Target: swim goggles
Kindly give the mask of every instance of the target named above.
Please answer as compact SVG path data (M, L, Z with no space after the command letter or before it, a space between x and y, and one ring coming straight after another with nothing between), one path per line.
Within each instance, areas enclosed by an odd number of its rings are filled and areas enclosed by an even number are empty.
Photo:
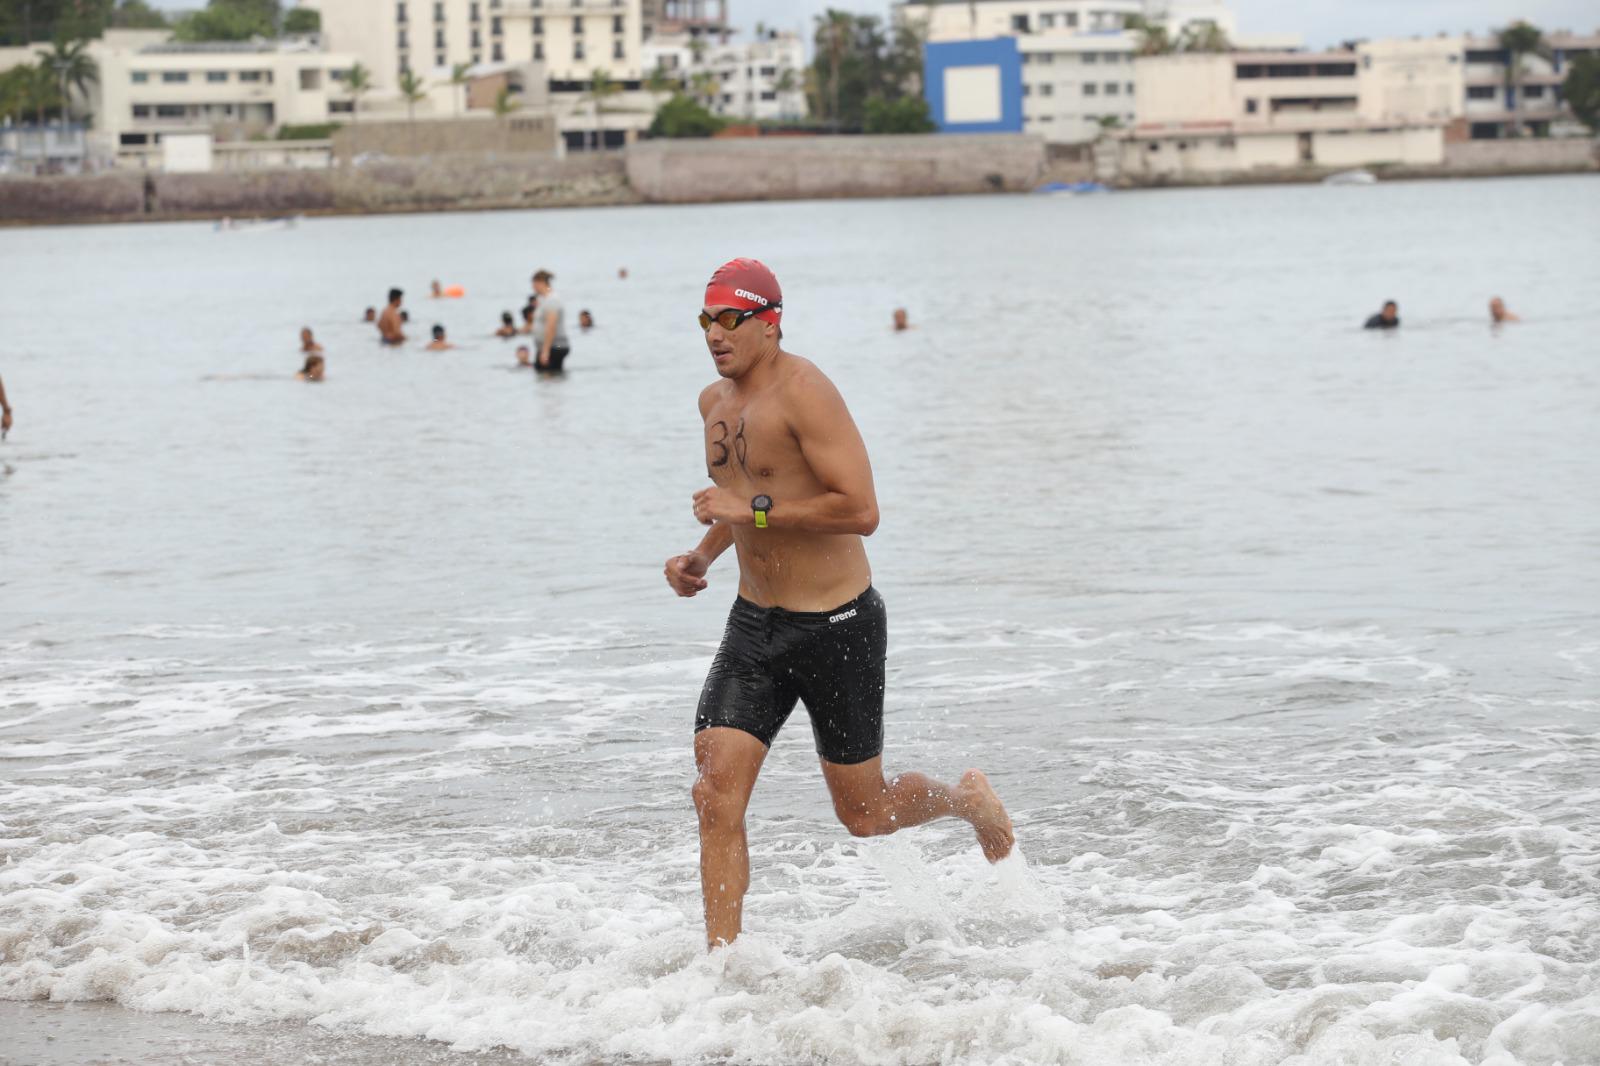
M758 307L741 311L733 309L724 310L714 316L702 311L697 318L703 331L708 331L714 322L726 331L733 331L745 321L764 312L781 309L783 303L779 301L766 307Z

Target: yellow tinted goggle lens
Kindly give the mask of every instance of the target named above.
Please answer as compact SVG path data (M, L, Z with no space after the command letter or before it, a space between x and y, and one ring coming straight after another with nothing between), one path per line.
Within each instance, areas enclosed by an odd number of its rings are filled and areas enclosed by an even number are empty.
M743 312L733 309L727 309L714 316L710 315L703 311L698 316L699 323L703 331L708 331L714 322L727 331L731 331L737 328L746 318L751 317L759 311L747 311Z

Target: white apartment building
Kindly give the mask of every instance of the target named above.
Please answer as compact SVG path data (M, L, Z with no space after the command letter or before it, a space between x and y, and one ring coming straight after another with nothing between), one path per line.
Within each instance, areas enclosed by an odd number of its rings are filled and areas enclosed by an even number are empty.
M418 117L441 117L451 113L445 102L454 96L436 91L454 65L516 65L533 71L546 82L550 101L569 147L583 147L595 128L594 103L588 94L593 76L603 71L623 92L605 104L606 145L614 147L648 125L653 115L650 96L641 90L643 29L640 0L314 0L322 19L322 35L331 47L354 54L373 73L373 106L393 108L398 97L398 80L404 70L423 78L433 91Z
M898 4L895 18L925 29L929 43L1015 37L1023 65L1023 129L1058 144L1093 141L1109 123L1129 127L1135 122L1133 61L1140 45L1140 35L1125 29L1131 15L1162 21L1175 37L1194 24L1213 23L1232 39L1236 33L1235 15L1224 4L1212 2L1177 3L1160 0L975 0L963 4L915 0Z
M808 108L803 86L806 63L804 42L794 34L772 34L748 43L715 44L704 40L695 41L687 35L655 36L645 42L643 52L647 76L657 69L692 86L696 74L709 73L716 83L709 99L709 110L722 117L752 121L791 121L805 118ZM704 50L698 63L694 57L696 47Z
M139 156L154 148L166 134L210 133L219 141L241 141L288 124L314 125L336 120L350 105L342 81L354 59L349 55L326 52L312 41L173 43L167 30L111 30L89 43L88 52L98 69L86 100L74 94L74 111L93 114L95 141L122 156ZM0 69L36 59L36 49L0 49Z

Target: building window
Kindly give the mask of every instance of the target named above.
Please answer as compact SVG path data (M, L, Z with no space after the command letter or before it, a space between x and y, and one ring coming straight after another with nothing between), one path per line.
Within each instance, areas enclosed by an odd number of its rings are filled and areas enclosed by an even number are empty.
M573 41L573 59L576 61L582 61L586 59L584 43L581 39Z
M1012 31L1025 34L1030 32L1030 23L1028 14L1018 14L1012 16Z
M502 62L504 59L504 51L501 43L495 42L492 46L491 57L493 62Z
M398 24L404 25L407 21L407 8L405 2L400 2L396 4L396 20Z
M1103 60L1105 63L1112 64L1117 63L1121 61L1121 57L1120 53L1111 52L1103 53Z
M1041 15L1041 27L1046 29L1053 28L1055 24L1056 15L1051 13L1046 13Z
M397 47L401 50L406 50L409 46L407 30L402 29L398 31Z
M447 58L446 54L441 52L442 53L436 53L435 60L435 66L440 67L444 67L447 63Z
M535 41L533 49L533 59L541 61L545 58L543 43L542 41Z
M206 74L206 79L208 83L222 83L228 80L227 71L208 71Z
M1495 86L1469 86L1467 89L1467 99L1482 100L1492 100L1496 98L1497 92Z
M613 58L619 60L625 59L625 41L618 39L613 42Z
M258 82L262 80L262 71L239 71L239 80L242 82Z
M439 22L445 21L445 15L444 4L441 2L435 2L434 7L434 21Z
M162 73L162 81L165 83L186 83L188 80L188 73L181 71L167 71Z
M322 88L322 73L320 69L314 68L307 68L299 70L299 86L302 91L313 91Z
M1114 95L1118 95L1120 92L1120 85L1117 83L1105 83L1104 88L1104 93L1109 96Z
M156 105L156 117L161 118L184 118L187 114L187 108L183 105L161 104L163 105Z
M1078 24L1078 16L1076 12L1067 12L1063 14L1064 24L1066 28L1076 28Z
M1082 55L1082 62L1086 64L1095 64L1099 62L1099 54L1097 53L1087 52Z
M445 31L442 29L436 29L435 34L435 48L442 49L446 48L445 35Z
M1135 82L1128 82L1125 86L1126 95L1134 95L1135 91Z
M1052 96L1053 94L1054 86L1049 83L1045 83L1040 86L1040 95L1045 96Z
M760 94L761 100L765 102L773 102L777 100L777 93L774 91L765 91Z
M472 65L480 64L482 61L482 55L480 51L473 51L471 58Z
M503 26L501 17L496 16L491 19L491 34L495 36L500 36L503 32Z
M150 105L136 104L132 106L132 114L134 118L148 118L150 114Z
M471 2L469 9L469 20L473 22L477 22L481 20L480 5L476 2Z
M329 100L329 109L330 113L351 113L354 109L353 101L345 101Z
M585 20L581 17L576 17L573 21L573 29L572 31L575 36L582 36L584 32L584 26Z
M534 16L532 20L532 31L535 36L543 35L543 23L542 16Z
M1032 95L1032 86L1025 83L1022 87L1022 96L1027 97Z
M470 32L470 47L477 49L482 48L481 39L481 31L475 28Z
M1097 85L1093 83L1084 83L1082 87L1084 97L1085 96L1093 96L1097 95L1098 89Z
M1528 85L1523 88L1524 97L1528 99L1537 99L1544 97L1544 87L1539 85Z
M761 76L765 78L771 78L776 77L777 69L775 66L765 66L759 69Z
M625 30L625 20L623 16L618 15L613 17L613 33L619 35L624 34Z
M1255 98L1248 98L1245 102L1245 112L1248 114L1254 114L1258 112L1259 101Z

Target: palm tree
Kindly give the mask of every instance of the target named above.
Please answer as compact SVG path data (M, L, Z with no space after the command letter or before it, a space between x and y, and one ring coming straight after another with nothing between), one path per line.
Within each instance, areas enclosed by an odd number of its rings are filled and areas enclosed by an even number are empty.
M60 93L61 120L63 128L70 119L71 104L70 89L76 88L81 95L87 96L87 88L89 84L98 82L98 69L96 63L87 53L88 41L80 40L68 43L58 38L49 50L39 51L41 69L50 71L59 79Z
M1522 136L1524 125L1515 113L1522 110L1521 87L1525 72L1522 62L1527 55L1547 55L1548 48L1541 31L1525 21L1519 20L1497 32L1499 46L1507 52L1505 75L1508 109L1514 113L1510 126L1513 136Z
M672 92L676 84L675 80L663 65L658 63L654 70L650 73L645 82L645 86L648 91L659 94Z
M1142 15L1135 14L1125 17L1125 28L1139 36L1138 56L1163 55L1173 53L1177 48L1165 23L1152 20Z
M786 98L802 86L793 68L786 65L780 68L778 75L773 84L773 89L779 97L780 111L785 117L789 117L789 112L785 104Z
M403 97L406 101L408 110L408 123L412 150L415 151L415 129L414 112L415 104L426 97L425 81L408 69L402 72L399 78L398 86Z
M690 87L693 96L708 107L714 102L719 83L716 75L709 71L702 70L693 74L690 80Z
M1225 53L1232 50L1232 45L1225 31L1213 20L1200 20L1185 27L1180 36L1177 49L1181 51L1204 53Z
M521 105L513 96L509 88L503 86L496 95L493 107L494 113L497 117L505 117L519 109Z
M352 122L358 121L360 97L373 88L371 71L358 61L352 64L346 79L346 85L352 96Z
M452 86L461 89L460 96L453 96L456 107L456 114L459 118L465 95L465 87L468 81L468 74L472 65L465 63L457 63L452 66L449 81Z
M837 130L840 120L840 68L849 38L853 29L854 17L848 13L829 8L825 14L817 17L820 35L824 38L829 66L829 98L831 105L829 117Z
M595 120L595 151L604 148L604 134L602 116L605 100L621 92L623 87L609 76L608 70L596 69L592 75L589 89L586 95L594 106Z

